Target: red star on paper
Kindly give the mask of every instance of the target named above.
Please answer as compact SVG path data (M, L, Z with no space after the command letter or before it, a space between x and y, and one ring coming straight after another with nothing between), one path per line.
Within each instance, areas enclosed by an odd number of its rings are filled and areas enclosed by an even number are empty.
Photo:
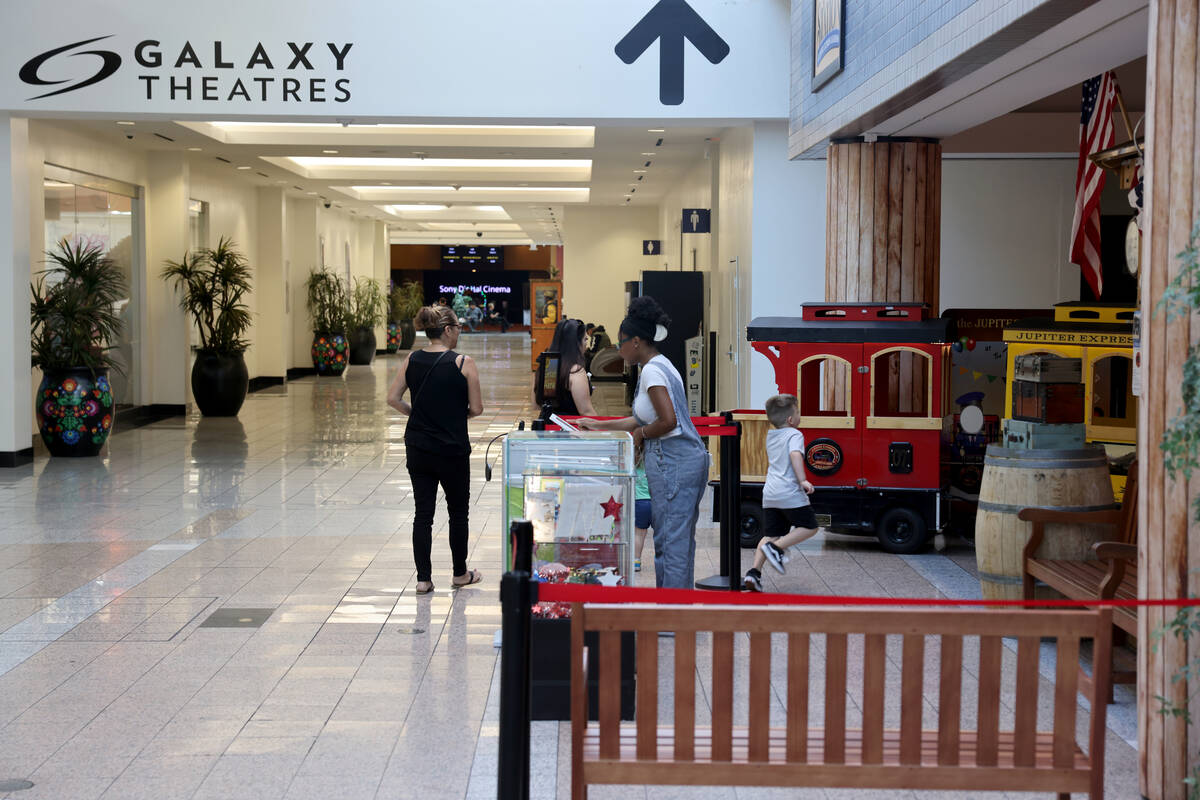
M600 504L604 511L604 517L613 517L615 521L619 523L621 519L621 514L624 504L615 500L615 497L610 495L609 501Z

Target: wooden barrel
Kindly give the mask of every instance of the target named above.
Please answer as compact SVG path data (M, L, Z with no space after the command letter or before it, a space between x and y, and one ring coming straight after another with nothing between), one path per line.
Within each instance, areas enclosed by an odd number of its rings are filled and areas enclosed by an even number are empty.
M983 599L1019 599L1022 595L1022 564L1023 550L1031 533L1031 524L1018 519L1017 514L1022 508L1037 507L1076 511L1095 511L1115 508L1105 451L1098 447L1064 450L1019 450L990 445L986 453L975 526L975 542L978 572ZM1090 545L1111 537L1112 532L1106 525L1046 525L1045 536L1036 554L1039 558L1080 560L1094 557Z

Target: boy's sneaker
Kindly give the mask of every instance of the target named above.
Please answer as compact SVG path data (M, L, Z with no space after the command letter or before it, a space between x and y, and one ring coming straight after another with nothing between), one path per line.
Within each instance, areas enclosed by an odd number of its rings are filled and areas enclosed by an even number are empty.
M746 574L743 580L743 588L748 591L753 592L763 592L761 577L757 570L749 570Z
M639 573L642 569L642 562L640 558L634 560L634 571Z
M787 553L772 542L764 540L760 547L766 557L768 563L781 574L785 573L785 569L784 565L789 559Z

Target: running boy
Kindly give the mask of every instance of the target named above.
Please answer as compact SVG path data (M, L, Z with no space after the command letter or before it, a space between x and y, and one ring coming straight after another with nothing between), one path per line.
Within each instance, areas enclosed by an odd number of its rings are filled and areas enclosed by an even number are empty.
M768 469L763 491L764 526L765 534L755 554L754 565L745 575L742 586L749 591L762 592L761 569L767 561L780 573L784 574L788 548L816 535L818 526L808 497L815 489L805 477L804 460L805 444L803 434L796 428L799 418L797 399L794 395L781 394L770 397L765 404L766 414L772 426L766 436Z

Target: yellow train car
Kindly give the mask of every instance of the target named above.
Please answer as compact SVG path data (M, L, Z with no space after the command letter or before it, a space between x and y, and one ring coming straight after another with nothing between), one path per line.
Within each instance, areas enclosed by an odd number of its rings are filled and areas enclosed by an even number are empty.
M1012 415L1015 361L1018 357L1031 354L1051 354L1066 358L1081 359L1084 394L1086 442L1103 445L1111 461L1128 455L1136 450L1137 400L1133 393L1133 323L1135 308L1128 305L1070 302L1055 305L1053 320L1023 320L1005 329L1003 339L1007 346L1005 415L1008 419ZM1123 495L1125 475L1113 474L1112 479L1115 499L1119 502Z

